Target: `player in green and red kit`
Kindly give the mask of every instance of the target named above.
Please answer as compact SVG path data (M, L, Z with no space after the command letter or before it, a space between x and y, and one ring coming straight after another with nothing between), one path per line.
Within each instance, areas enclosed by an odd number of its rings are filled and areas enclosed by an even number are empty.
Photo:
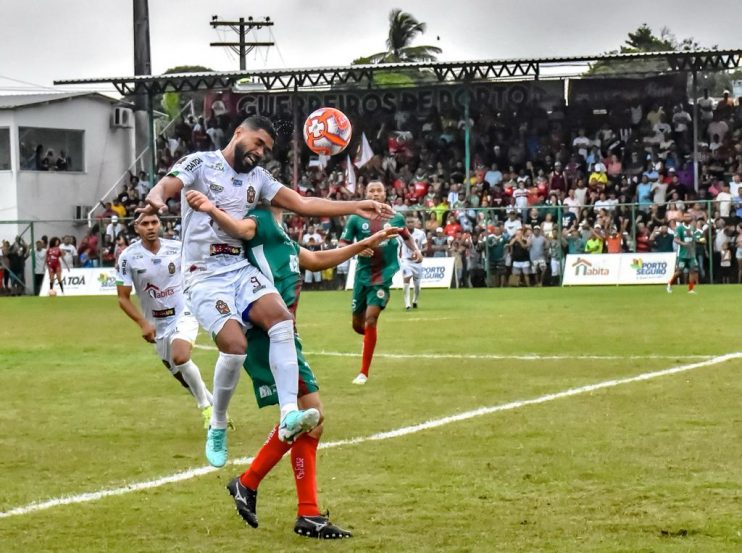
M389 300L392 278L399 269L398 250L399 245L397 240L387 240L375 248L365 250L359 255L355 273L352 304L352 326L357 333L364 336L361 371L352 382L363 385L367 381L377 339L377 325L379 316ZM386 226L401 228L399 235L412 253L412 260L416 262L422 261L422 255L406 226L404 217L397 212L389 221L374 221L355 215L350 215L340 239L340 244L347 244L366 239ZM385 203L386 193L384 185L379 181L370 181L366 189L366 198Z
M683 217L683 222L677 224L675 230L674 243L678 245L676 270L666 288L668 293L672 293L672 285L683 272L687 270L689 274L688 279L688 293L693 294L697 293L694 289L697 281L699 268L696 253L696 244L703 244L705 240L704 232L694 227L692 214L686 212Z
M388 229L364 241L345 248L314 252L301 247L289 238L280 224L282 210L275 208L261 208L251 211L247 219L238 221L213 206L205 198L191 194L190 199L200 211L207 212L224 232L245 240L244 250L249 261L271 280L292 314L296 313L302 281L300 267L314 271L332 267L368 248L396 235L396 229ZM257 527L256 502L258 485L290 448L298 500L298 513L294 531L302 536L335 539L351 537L351 533L336 526L319 514L316 483L316 451L322 431L322 419L320 424L310 432L300 435L291 444L278 439L277 426L273 428L264 444L256 455L247 471L230 481L227 488L234 499L237 511L250 526ZM259 407L279 404L269 356L270 340L266 332L254 326L247 331L247 356L244 367L253 381L255 397ZM323 410L315 377L302 352L302 346L297 334L295 343L299 368L298 404L317 409L322 414Z

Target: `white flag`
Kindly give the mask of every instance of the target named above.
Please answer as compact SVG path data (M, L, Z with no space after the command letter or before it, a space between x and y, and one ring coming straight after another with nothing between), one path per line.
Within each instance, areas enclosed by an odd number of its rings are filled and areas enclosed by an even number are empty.
M356 159L355 164L358 168L362 167L372 159L374 155L366 136L364 131L362 134L362 140L361 147L358 158Z
M331 156L317 155L319 156L311 156L308 165L309 168L313 167L317 167L322 170L324 170Z
M349 155L347 155L346 170L346 187L351 193L355 193L356 189L356 180L355 169Z

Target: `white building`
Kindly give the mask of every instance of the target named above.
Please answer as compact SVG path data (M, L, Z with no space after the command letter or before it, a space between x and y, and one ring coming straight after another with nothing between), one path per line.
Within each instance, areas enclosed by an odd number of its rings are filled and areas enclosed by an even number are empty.
M28 243L31 239L27 223L11 224L12 221L34 221L34 237L74 234L79 237L87 229L71 221L87 216L86 207L94 206L102 196L131 165L134 158L134 119L128 105L98 93L47 93L27 95L0 96L0 240L13 240L17 234L22 234ZM27 262L27 276L31 266Z

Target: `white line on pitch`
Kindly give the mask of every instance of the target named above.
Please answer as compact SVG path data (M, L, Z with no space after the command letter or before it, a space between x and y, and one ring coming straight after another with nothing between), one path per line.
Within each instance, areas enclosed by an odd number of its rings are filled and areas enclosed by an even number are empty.
M677 366L662 370L644 373L635 376L609 380L588 385L577 387L527 400L520 400L488 407L484 407L450 416L432 420L419 424L357 438L321 443L319 447L325 449L358 444L370 441L380 441L416 433L425 430L498 412L513 410L526 406L540 404L563 398L575 396L621 385L650 380L742 358L742 351L714 357L703 361ZM159 487L167 484L186 480L218 470L212 467L200 467L153 480L135 483L117 488L36 502L0 513L0 518L22 515L63 505L75 504L94 501L107 497L127 494L137 491ZM248 464L252 458L245 457L231 460L232 465Z
M407 354L403 353L386 353L380 352L374 354L374 357L396 359L463 359L486 360L523 360L530 361L553 360L626 360L657 359L694 359L705 360L713 357L710 355L657 355L653 354L637 355L605 355L573 354L545 355L532 353L522 354L470 354L436 353ZM347 352L340 352L320 350L321 351L304 351L305 355L344 357L361 357L361 353ZM209 345L195 344L194 348L217 351L217 347Z

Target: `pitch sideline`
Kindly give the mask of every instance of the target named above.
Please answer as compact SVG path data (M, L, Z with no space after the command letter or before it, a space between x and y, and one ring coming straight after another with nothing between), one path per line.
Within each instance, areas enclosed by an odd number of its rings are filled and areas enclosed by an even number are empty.
M516 409L527 406L540 404L563 398L570 397L631 383L644 381L723 363L735 359L742 359L742 351L722 355L694 363L681 365L662 370L639 374L635 376L609 380L573 388L527 400L519 400L489 407L484 407L450 416L367 436L331 442L321 443L319 447L323 449L358 444L369 441L379 441L403 436L461 421L489 414ZM76 504L94 501L107 497L127 494L137 491L159 487L167 484L191 479L218 470L212 467L200 467L153 480L135 483L122 487L35 502L0 513L0 518L23 515L63 505ZM248 464L253 458L245 457L231 460L230 465Z

